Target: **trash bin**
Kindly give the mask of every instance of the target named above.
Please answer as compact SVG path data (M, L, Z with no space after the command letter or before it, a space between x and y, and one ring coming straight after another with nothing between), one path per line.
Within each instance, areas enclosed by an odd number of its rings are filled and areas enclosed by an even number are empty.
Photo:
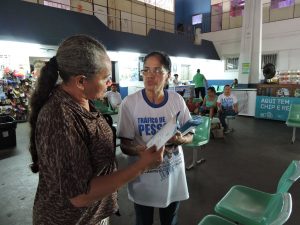
M10 116L0 116L0 149L4 149L16 146L16 130L17 124L14 118Z

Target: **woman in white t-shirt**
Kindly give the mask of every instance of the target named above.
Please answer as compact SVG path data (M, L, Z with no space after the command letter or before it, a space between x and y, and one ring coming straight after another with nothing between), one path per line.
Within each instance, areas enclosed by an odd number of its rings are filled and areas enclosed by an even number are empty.
M189 111L182 97L174 91L168 91L163 89L170 76L171 66L171 62L169 56L161 52L153 52L144 57L144 67L141 72L144 78L144 89L126 97L123 101L120 107L117 134L121 140L121 148L124 153L130 156L128 158L130 164L136 161L139 157L140 152L144 150L146 144L159 129L165 124L175 115L180 112L178 119L179 124L182 125L191 118ZM183 153L181 145L192 141L193 135L190 133L182 137L181 133L177 133L168 143L172 144L165 147L165 152L164 159L161 165L155 168L146 171L137 178L128 184L128 196L130 200L134 202L134 206L136 214L136 225L153 225L153 217L154 207L159 208L161 225L176 225L179 206L179 202L189 198L186 179Z
M225 85L223 94L219 95L217 102L217 104L219 116L220 121L224 129L224 133L228 133L229 132L228 127L225 120L226 116L233 116L237 115L238 111L238 104L237 97L231 93L231 89L230 85Z

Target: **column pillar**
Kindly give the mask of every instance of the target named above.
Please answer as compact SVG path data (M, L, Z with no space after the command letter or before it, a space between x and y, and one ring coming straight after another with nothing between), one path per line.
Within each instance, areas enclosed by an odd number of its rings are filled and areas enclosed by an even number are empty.
M248 85L250 83L260 83L259 76L261 72L261 54L262 32L262 0L245 0L242 31L240 52L239 61L239 72L238 79L240 84Z

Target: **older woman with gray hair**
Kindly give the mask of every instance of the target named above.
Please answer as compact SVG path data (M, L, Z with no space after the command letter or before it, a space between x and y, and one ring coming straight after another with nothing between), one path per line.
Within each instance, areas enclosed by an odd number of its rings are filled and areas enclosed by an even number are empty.
M153 148L149 151L144 151L136 163L124 169L116 171L115 150L112 131L102 114L96 111L94 107L90 104L90 100L103 97L110 81L111 63L104 47L97 41L89 36L78 35L67 38L59 47L57 53L42 69L38 79L36 88L32 96L30 122L31 127L30 144L30 151L32 158L31 168L34 173L39 172L39 181L33 209L33 224L38 225L107 224L108 218L118 210L116 190L138 176L148 168L161 164L164 149L157 151ZM58 77L62 79L61 83L57 85Z

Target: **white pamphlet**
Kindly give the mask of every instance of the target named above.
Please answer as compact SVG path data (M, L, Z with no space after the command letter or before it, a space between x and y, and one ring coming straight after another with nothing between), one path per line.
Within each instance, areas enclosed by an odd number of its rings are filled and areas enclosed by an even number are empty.
M146 146L149 148L155 146L156 146L157 149L159 149L165 145L168 141L168 140L174 136L177 130L177 118L179 114L179 111L177 114L172 117L170 121L161 128L148 142Z

